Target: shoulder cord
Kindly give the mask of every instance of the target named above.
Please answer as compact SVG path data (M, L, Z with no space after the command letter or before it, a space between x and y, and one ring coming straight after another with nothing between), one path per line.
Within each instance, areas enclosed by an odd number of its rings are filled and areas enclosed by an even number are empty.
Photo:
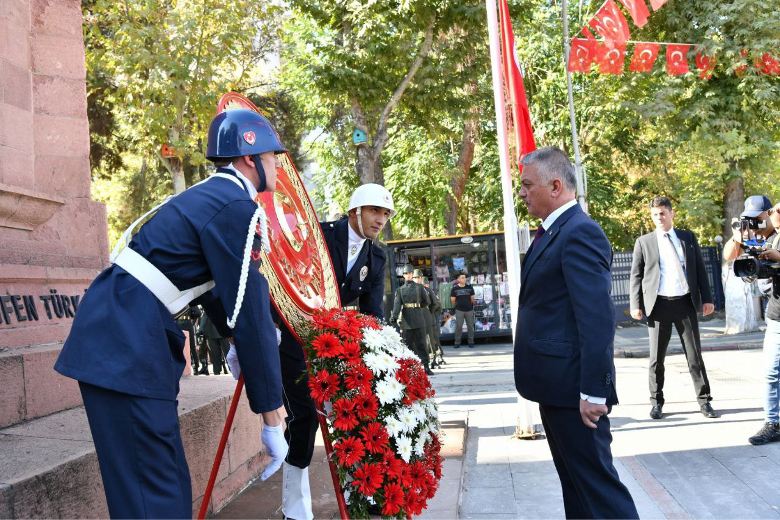
M250 221L245 244L240 277L235 306L232 316L227 322L229 328L234 329L241 309L248 279L249 269L249 265L252 249L253 239L259 225L260 230L261 246L264 252L269 253L271 250L267 229L267 215L259 203Z

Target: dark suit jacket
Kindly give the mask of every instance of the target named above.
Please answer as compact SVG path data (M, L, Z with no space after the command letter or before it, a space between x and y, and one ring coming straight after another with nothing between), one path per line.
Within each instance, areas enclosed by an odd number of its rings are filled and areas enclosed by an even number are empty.
M652 313L657 297L660 280L660 255L655 231L640 237L636 240L633 255L630 282L630 309L642 309L646 317ZM697 310L701 309L702 304L713 302L700 248L695 235L689 231L675 228L675 233L683 245L686 261L686 277L694 306Z
M609 405L617 403L613 349L615 322L611 297L611 247L601 228L578 207L574 206L563 213L526 256L522 267L521 286L514 354L515 385L518 391L525 398L545 405L579 408L580 392L591 396L606 397Z
M360 312L382 319L384 315L383 301L385 284L385 270L386 260L384 250L367 239L351 271L347 275L346 271L348 256L348 218L343 218L337 221L320 223L333 264L340 292L341 304L347 306L357 299ZM365 278L361 280L360 276L364 266L367 270Z

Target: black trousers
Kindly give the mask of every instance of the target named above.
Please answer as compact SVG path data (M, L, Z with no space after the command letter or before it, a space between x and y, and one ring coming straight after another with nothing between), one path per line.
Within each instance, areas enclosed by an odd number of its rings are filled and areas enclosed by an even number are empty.
M417 328L415 329L408 329L402 330L402 337L407 345L421 360L427 369L429 366L429 357L427 347L426 337L428 330L427 328Z
M673 325L677 332L681 341L698 401L700 405L708 403L711 399L709 382L701 352L700 336L696 311L689 295L675 299L658 298L651 314L648 318L648 329L650 344L649 382L650 400L653 405L664 405L664 399L663 389L665 378L665 370L664 363Z
M81 392L99 464L110 516L114 518L192 518L192 496L190 476L181 438L177 410L177 401L138 397L79 382Z
M311 397L308 385L308 376L303 349L283 326L282 331L283 337L280 349L281 372L284 391L283 400L288 415L286 419L287 425L285 436L289 446L288 456L285 460L288 464L301 468L309 467L313 455L316 436L319 425L316 407Z
M561 484L566 518L604 518L635 519L639 517L631 495L620 479L614 466L610 447L612 439L608 415L602 416L597 423L597 430L587 428L583 423L578 409L539 405L540 413L546 436Z

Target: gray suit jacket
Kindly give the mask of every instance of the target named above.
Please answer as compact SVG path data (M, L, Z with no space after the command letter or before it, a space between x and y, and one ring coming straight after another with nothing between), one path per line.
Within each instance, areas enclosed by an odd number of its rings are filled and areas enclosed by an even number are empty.
M641 309L646 316L651 314L656 303L660 279L660 255L655 231L639 237L636 241L634 249L630 279L630 310ZM694 306L699 312L703 303L713 303L709 285L699 244L694 234L689 231L675 228L675 232L682 244L685 252L686 264L686 277Z

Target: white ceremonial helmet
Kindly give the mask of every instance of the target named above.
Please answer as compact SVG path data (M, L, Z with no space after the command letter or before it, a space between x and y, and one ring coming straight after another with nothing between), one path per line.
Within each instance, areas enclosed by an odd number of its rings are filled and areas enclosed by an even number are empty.
M375 183L368 183L362 185L355 189L350 199L348 210L358 209L358 215L360 212L359 208L366 206L374 206L389 209L391 213L391 217L395 214L394 203L391 193L383 186Z

